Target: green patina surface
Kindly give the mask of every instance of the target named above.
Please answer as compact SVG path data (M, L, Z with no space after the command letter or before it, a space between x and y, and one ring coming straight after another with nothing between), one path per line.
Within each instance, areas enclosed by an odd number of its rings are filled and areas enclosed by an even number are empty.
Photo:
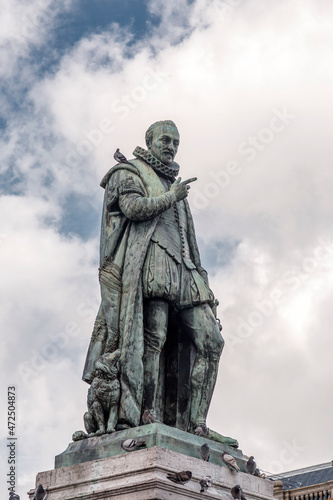
M224 451L235 457L240 468L244 472L246 472L245 464L246 460L242 453L242 451L226 444L215 441L186 432L161 424L154 423L108 434L97 437L93 437L70 443L67 449L62 453L56 456L55 461L55 468L64 467L108 457L119 455L126 453L121 447L121 441L128 439L134 439L145 440L147 448L155 446L174 451L193 457L200 459L200 448L202 444L207 443L211 449L210 462L222 466L222 460L221 455ZM223 438L227 440L232 438Z
M105 191L101 229L99 278L102 298L93 331L85 365L83 379L90 384L84 422L88 441L73 444L89 456L97 442L103 448L109 448L120 437L119 431L130 428L130 434L144 432L149 442L153 439L161 439L161 445L168 447L174 438L182 452L182 442L190 444L192 436L177 440L173 435L140 429L140 424L147 423L144 416L147 411L152 417L150 422L166 424L170 428L192 433L206 428L206 420L217 377L219 362L224 344L216 314L217 302L209 285L207 273L202 266L189 204L187 199L191 182L196 181L195 177L182 181L178 178L179 166L174 160L180 143L179 131L173 122L166 120L152 124L146 132L146 150L138 146L133 153L135 158L128 160L117 150L114 156L118 163L104 176L101 185ZM225 444L233 444L212 432L210 438ZM81 439L75 432L73 439Z

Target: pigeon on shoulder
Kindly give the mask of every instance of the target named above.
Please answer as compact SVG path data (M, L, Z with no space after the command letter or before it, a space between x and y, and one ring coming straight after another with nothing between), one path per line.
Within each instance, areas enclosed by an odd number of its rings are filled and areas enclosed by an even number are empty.
M129 163L125 156L119 151L119 149L118 147L114 154L114 159L119 163Z

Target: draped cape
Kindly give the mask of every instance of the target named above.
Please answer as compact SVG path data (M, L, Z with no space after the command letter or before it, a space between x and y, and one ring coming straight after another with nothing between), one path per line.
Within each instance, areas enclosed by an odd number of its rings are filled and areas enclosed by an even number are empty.
M142 410L144 368L142 359L144 354L142 271L148 247L160 216L145 220L135 221L127 218L121 211L118 204L120 193L135 192L148 198L165 194L166 190L157 174L147 163L139 159L134 159L127 163L121 163L112 167L102 180L101 185L105 190L101 228L99 279L102 299L95 323L87 355L82 379L89 383L93 380L94 364L100 355L106 352L112 352L118 348L122 351L119 362L119 378L121 390L118 425L135 426L140 425ZM208 283L207 273L201 266L192 217L187 200L185 199L188 241L192 261L199 272Z

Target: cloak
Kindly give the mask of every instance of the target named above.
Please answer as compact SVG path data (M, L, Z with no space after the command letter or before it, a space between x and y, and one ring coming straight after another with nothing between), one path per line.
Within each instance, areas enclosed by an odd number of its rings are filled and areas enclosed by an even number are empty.
M118 204L119 196L128 193L136 193L146 198L158 200L168 194L159 177L151 166L141 159L134 159L127 163L120 163L111 168L100 184L105 190L101 228L99 279L102 299L95 323L87 355L83 376L84 381L90 384L93 378L94 363L104 352L112 352L118 348L122 351L119 362L119 377L121 392L119 408L118 429L128 426L132 427L140 425L142 412L143 386L143 364L142 359L144 353L142 271L149 244L160 216L152 214L150 219L131 220L122 213ZM167 353L161 354L171 360L161 368L160 401L160 421L187 430L186 418L182 417L183 422L177 421L176 413L185 415L184 410L189 407L188 398L190 370L194 354L186 345L186 340L180 339L170 347L166 346ZM207 273L201 266L200 258L195 234L193 221L188 203L185 198L187 226L187 235L191 258L197 269L208 285ZM179 350L183 351L182 365L183 381L179 380L177 362ZM173 389L168 392L164 389L167 382ZM168 372L166 366L172 367L172 373ZM178 396L175 387L175 381L178 388ZM170 411L170 407L175 407L174 412ZM171 322L170 328L176 328Z

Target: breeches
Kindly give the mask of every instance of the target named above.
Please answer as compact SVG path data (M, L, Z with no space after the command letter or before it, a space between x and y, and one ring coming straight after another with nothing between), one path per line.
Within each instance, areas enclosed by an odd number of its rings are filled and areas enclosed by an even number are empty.
M179 311L177 313L177 324L179 324L182 332L186 333L195 346L198 355L207 356L213 361L218 361L220 357L224 344L218 325L209 304L202 304L197 306ZM166 338L168 326L169 304L161 300L149 300L145 302L144 315L144 333L145 347L158 353L162 351Z
M202 277L196 269L187 269L183 261L180 265L163 249L157 243L151 242L148 249L143 269L142 277L143 295L145 299L153 299L163 300L169 303L177 310L185 309L205 303L214 302L214 295Z

